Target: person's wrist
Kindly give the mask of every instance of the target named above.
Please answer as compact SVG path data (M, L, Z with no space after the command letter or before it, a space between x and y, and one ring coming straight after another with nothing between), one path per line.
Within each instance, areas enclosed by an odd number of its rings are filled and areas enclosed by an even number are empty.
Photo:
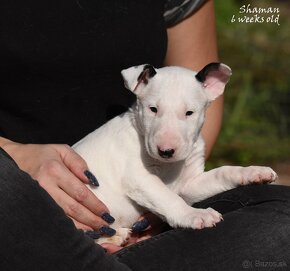
M0 147L1 147L5 144L11 140L9 140L3 137L0 137Z
M14 159L14 154L16 150L17 146L21 145L19 144L21 143L17 143L5 138L1 137L0 138L0 148L1 148L7 153Z
M9 145L13 143L12 141L3 137L0 137L0 147L6 151L7 145Z

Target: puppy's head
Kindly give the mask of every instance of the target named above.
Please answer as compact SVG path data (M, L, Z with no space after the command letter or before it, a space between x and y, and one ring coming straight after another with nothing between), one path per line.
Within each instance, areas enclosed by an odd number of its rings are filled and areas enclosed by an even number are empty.
M190 153L199 135L204 119L206 109L211 102L222 94L231 74L231 69L223 63L210 63L197 73L181 67L166 67L157 69L150 65L146 64L129 68L121 72L124 79L125 85L131 91L137 95L137 101L135 111L136 122L140 133L144 136L146 149L149 155L154 158L164 162L173 162L185 159Z

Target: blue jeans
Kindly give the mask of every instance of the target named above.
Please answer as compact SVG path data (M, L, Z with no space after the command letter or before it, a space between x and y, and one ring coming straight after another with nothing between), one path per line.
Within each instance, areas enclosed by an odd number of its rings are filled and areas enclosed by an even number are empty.
M290 270L290 187L274 185L256 185L241 187L225 192L198 203L194 207L205 208L209 206L224 214L224 221L220 223L214 228L200 230L182 229L169 230L150 239L124 249L113 255L107 255L102 248L74 227L73 223L47 193L27 174L21 171L10 157L0 149L0 270L7 271L25 270L29 271L36 270L44 271L49 270L116 270L120 271L127 270L172 270L176 271L185 270L286 270Z

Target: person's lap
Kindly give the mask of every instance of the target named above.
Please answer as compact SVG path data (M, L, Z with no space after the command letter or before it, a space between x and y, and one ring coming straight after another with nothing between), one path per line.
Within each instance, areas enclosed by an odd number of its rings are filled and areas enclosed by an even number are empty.
M218 224L215 228L199 230L181 229L171 230L124 249L112 256L107 256L101 247L95 244L80 231L76 231L73 224L44 190L26 174L17 169L13 162L0 152L0 242L1 270L127 270L131 269L136 270L243 270L249 266L255 267L260 264L280 265L282 270L290 266L290 187L270 185L261 185L241 187L228 191L196 204L194 207L205 208L212 207L224 214L224 221Z

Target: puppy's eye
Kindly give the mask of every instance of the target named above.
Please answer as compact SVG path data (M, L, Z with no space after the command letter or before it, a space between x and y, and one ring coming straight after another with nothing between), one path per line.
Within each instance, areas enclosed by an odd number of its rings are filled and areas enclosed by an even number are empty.
M150 109L153 113L157 113L158 111L159 110L155 107L151 107L153 106L149 107Z
M191 111L187 111L186 114L186 116L190 116L195 112Z

